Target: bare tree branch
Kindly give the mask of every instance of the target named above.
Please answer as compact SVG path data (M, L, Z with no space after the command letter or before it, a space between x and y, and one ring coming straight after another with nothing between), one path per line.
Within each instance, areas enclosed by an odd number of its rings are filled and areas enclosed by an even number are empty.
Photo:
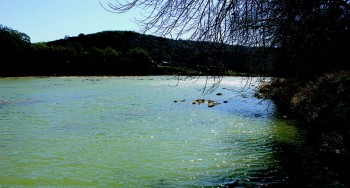
M204 1L200 0L161 0L157 1L153 0L137 0L125 1L117 0L107 4L108 10L117 13L123 13L128 11L135 7L145 10L144 18L137 21L144 28L142 32L149 32L163 36L175 36L176 39L186 35L192 40L218 42L228 44L239 44L253 46L262 46L271 44L272 38L274 31L273 25L269 24L274 18L271 13L271 9L274 5L273 1L265 0L258 1L256 0L208 0Z

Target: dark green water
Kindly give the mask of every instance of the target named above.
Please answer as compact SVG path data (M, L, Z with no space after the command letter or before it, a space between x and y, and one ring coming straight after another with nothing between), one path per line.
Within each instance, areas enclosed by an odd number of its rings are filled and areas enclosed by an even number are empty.
M8 78L0 79L0 187L150 187L262 187L266 186L281 187L289 186L330 187L346 187L341 178L313 149L307 146L301 131L288 121L273 118L274 106L270 101L264 101L254 98L251 89L243 93L233 92L223 88L240 90L243 84L239 77L225 77L218 90L211 94L202 96L200 90L203 86L206 79L200 79L196 82L191 81L181 82L175 87L176 81L167 77L131 77L125 78L70 77L66 78ZM199 105L190 104L196 98L210 99L223 103L209 109L205 104ZM185 99L184 102L174 103L179 99ZM214 95L221 91L222 96Z

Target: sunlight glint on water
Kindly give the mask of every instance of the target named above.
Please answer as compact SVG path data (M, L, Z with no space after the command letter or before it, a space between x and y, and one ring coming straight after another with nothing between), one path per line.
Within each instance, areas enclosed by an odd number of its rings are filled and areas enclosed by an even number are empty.
M172 187L215 186L233 183L240 180L248 180L260 172L268 170L275 164L272 142L276 125L266 111L273 111L273 105L252 97L248 90L247 97L237 92L232 92L221 88L239 89L240 78L227 77L216 92L222 92L224 96L216 96L215 93L203 96L199 90L204 84L203 80L182 82L177 87L175 80L167 80L169 77L99 78L79 77L81 78L36 78L0 79L0 185L19 186L25 185L36 186L92 186L137 187L141 185L145 187ZM192 105L191 101L198 98L212 99L219 102L228 101L228 103L210 108L204 105ZM296 133L283 132L293 142ZM173 103L178 99L185 99L185 102Z

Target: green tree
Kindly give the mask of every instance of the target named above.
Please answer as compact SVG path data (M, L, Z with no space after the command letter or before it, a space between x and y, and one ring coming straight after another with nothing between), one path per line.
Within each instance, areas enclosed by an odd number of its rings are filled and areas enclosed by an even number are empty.
M132 0L128 1L116 0L116 3L108 3L108 9L117 13L124 13L136 7L146 10L144 19L137 20L143 27L145 32L154 32L162 36L176 37L189 36L189 39L213 42L221 44L236 44L249 47L259 47L258 51L250 48L248 61L254 72L265 73L273 64L273 73L277 79L273 79L275 88L270 93L279 108L285 107L294 115L300 115L305 118L297 118L310 120L308 114L318 114L308 122L318 129L324 122L329 127L339 130L340 138L350 138L350 124L347 117L342 118L343 111L348 112L350 108L348 103L344 102L349 98L349 93L342 85L348 85L349 74L333 74L332 79L317 79L318 77L327 78L327 72L335 72L350 70L350 65L347 60L350 52L350 0L224 0L220 1L204 0L193 0L189 1L177 0L161 0L157 1L139 0ZM218 69L226 68L228 66L221 66L220 61L211 61L212 65ZM350 149L350 139L343 139L347 154ZM343 126L329 122L344 122ZM218 45L217 49L221 50L223 45ZM293 114L293 108L298 112ZM323 141L328 144L330 140ZM337 92L333 95L327 94ZM283 77L288 79L278 79ZM219 73L223 71L214 71ZM336 121L332 119L341 119Z
M28 70L29 66L27 61L31 52L31 48L30 37L25 34L7 27L0 25L0 51L2 55L1 67L0 74L2 76L8 76L23 75Z
M129 50L128 50L126 54L126 58L127 57L129 62L126 63L128 63L127 68L128 66L129 71L134 72L137 74L145 74L150 71L149 70L151 61L151 59L147 51L141 48L133 48Z
M285 0L265 0L259 1L251 0L223 1L199 0L187 1L173 0L151 1L143 0L121 1L117 0L117 3L108 3L108 9L117 13L124 13L136 7L146 10L144 19L139 20L143 27L145 32L154 32L163 36L171 36L176 37L187 36L191 39L202 41L211 41L226 44L237 44L247 46L274 48L280 48L280 55L275 58L266 54L269 50L260 52L260 56L271 63L264 63L269 67L273 62L276 68L274 73L279 76L298 77L313 76L321 72L339 67L348 69L350 65L341 60L349 52L350 32L350 1L346 0L299 0L295 1ZM336 67L332 62L336 60Z
M278 27L278 34L275 38L281 48L280 62L276 63L277 73L283 76L302 78L312 77L321 73L334 70L349 69L349 64L344 61L350 51L349 43L350 41L350 1L340 0L334 0L330 1L322 0L310 1L305 0L301 1L281 1L280 5L276 14Z

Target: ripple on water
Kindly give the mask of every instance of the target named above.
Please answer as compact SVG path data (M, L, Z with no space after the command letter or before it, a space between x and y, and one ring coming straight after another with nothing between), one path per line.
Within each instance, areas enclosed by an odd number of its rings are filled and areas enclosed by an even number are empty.
M206 81L201 79L197 82L180 82L177 87L170 87L177 81L165 79L169 77L133 78L78 78L60 78L0 80L1 97L0 108L0 186L53 186L128 187L212 187L217 187L231 184L244 187L253 186L263 183L274 185L276 181L276 175L282 167L278 161L278 146L285 144L302 148L302 140L297 129L289 122L274 119L267 111L273 111L274 106L265 101L258 101L249 94L242 96L236 92L230 93L225 89L218 89L223 95L218 97L215 93L202 96L198 89ZM202 105L193 105L189 102L198 98L205 98L221 101L226 100L229 102L212 108ZM228 77L222 83L222 88L240 88L236 84L240 84L240 79ZM184 103L173 103L174 99L186 99ZM28 100L17 103L3 101Z

